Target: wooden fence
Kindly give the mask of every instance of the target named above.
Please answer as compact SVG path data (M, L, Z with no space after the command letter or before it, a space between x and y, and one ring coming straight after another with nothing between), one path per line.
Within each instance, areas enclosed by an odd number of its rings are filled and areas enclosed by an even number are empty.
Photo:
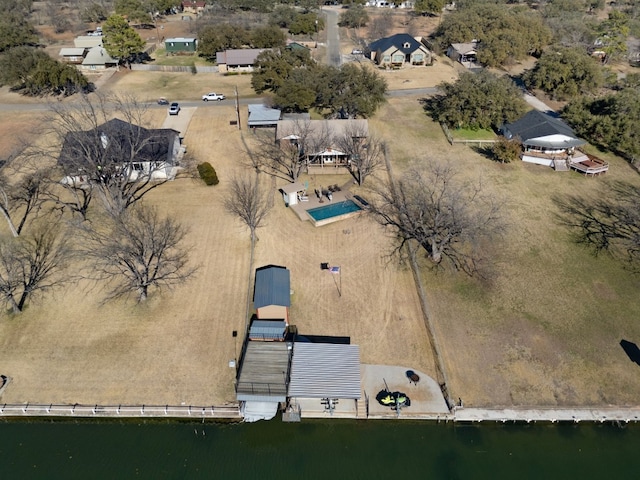
M152 71L171 72L194 73L218 73L218 66L178 66L162 65L140 64L131 64L131 70L136 71Z

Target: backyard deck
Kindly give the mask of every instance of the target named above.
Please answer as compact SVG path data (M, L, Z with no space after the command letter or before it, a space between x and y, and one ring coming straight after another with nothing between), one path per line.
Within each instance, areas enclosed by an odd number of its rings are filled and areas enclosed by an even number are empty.
M576 152L572 157L565 153L558 153L552 154L533 151L526 151L521 154L521 159L526 162L549 166L553 168L557 171L568 171L572 169L584 174L585 176L592 175L597 175L608 172L609 164L605 161L592 155L576 150Z

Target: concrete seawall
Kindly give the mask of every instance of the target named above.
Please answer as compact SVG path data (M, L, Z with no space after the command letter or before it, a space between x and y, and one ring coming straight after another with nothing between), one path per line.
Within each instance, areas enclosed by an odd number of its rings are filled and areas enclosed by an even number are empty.
M534 422L557 423L578 423L582 422L603 423L636 423L640 421L640 407L619 408L615 407L589 408L458 408L449 414L437 413L412 413L409 408L396 412L389 409L388 413L370 415L367 419L374 420L394 419L403 420L421 420L425 421L475 423L483 422L506 423L530 423ZM28 404L0 404L0 418L37 417L117 418L147 418L152 419L167 418L203 420L210 419L242 420L239 411L238 405L211 406L105 405L92 405ZM315 414L305 415L304 418L355 418L355 415L341 414L329 415L314 411Z

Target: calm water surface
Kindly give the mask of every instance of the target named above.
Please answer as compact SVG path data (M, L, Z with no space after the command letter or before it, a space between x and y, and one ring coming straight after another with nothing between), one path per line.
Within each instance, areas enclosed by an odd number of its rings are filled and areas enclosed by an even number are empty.
M166 422L104 422L41 421L0 423L0 479L20 479L41 478L54 479L179 478L272 479L496 479L627 479L640 479L640 426L588 425L501 425L485 424L477 425L443 424L401 421L304 421L299 424L285 424L278 420L249 424L214 424Z

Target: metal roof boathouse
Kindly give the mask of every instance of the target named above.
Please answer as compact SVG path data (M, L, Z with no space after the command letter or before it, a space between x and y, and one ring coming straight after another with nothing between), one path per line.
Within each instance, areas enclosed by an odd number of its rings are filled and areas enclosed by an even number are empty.
M291 372L291 377L288 393L290 398L316 398L357 399L361 398L360 350L358 345L296 342L294 345Z

